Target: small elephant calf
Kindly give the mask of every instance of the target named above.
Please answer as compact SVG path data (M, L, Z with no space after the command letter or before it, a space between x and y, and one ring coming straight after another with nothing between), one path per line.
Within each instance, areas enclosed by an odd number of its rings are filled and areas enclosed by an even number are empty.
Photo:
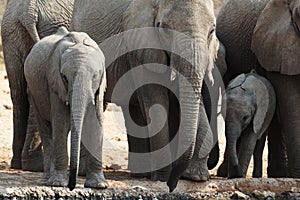
M29 91L30 97L34 107L39 129L41 134L44 150L44 178L48 178L48 184L52 186L68 186L71 190L75 188L79 162L80 140L89 152L86 164L87 174L85 183L85 187L102 188L106 188L108 184L105 179L102 170L103 110L103 97L106 84L106 80L104 56L98 46L86 33L78 32L69 32L63 27L58 30L56 34L46 37L34 45L26 60L24 69ZM67 136L71 129L71 149L70 168L69 185L67 179L68 160L67 147Z
M253 71L250 73L240 75L231 81L226 89L226 117L225 121L226 131L225 130L226 138L226 148L224 161L218 170L218 176L227 176L231 178L245 177L246 175L252 154L254 155L254 166L253 177L262 177L262 155L265 142L267 129L274 115L276 104L276 98L274 90L270 83L263 77Z

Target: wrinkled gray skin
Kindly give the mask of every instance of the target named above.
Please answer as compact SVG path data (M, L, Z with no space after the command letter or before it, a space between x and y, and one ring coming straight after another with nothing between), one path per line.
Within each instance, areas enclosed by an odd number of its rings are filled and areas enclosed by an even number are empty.
M157 62L163 64L172 66L188 79L196 93L197 98L192 101L193 94L184 89L186 86L176 78L173 83L178 91L179 97L178 101L182 108L189 112L181 113L183 132L185 136L193 141L192 144L186 152L173 166L169 165L163 169L146 174L139 174L142 176L149 176L154 180L168 180L168 185L171 192L176 187L178 180L184 171L188 166L194 152L195 147L198 124L201 123L201 134L198 139L204 138L206 134L211 134L211 132L203 104L200 100L203 77L207 70L212 68L213 59L216 54L216 41L214 31L214 24L215 18L213 12L213 6L212 1L201 1L163 0L159 1L147 0L129 0L121 1L117 0L89 1L77 0L74 4L74 11L71 26L72 30L87 32L97 43L101 43L106 39L116 34L129 29L145 27L152 27L169 28L186 34L195 39L196 43L200 48L198 49L192 49L196 58L202 57L202 59L195 59L192 61L197 67L190 68L186 62L175 55L163 51L141 50L130 53L128 59L120 59L107 69L108 79L108 87L105 96L105 101L110 101L112 91L117 80L132 67L151 62ZM131 115L136 123L140 125L145 125L150 122L149 109L154 104L159 104L163 106L166 111L173 112L172 108L177 106L176 102L168 92L166 88L156 85L148 85L138 89L130 102L130 114L125 112L125 123L129 134L133 131L130 121ZM148 152L159 149L167 144L176 130L170 131L173 124L165 123L164 127L160 131L156 136L146 140L136 138L129 135L129 151L132 152ZM206 162L202 162L195 171L200 173L196 174L202 180L208 180L207 166ZM144 70L142 76L152 76L165 78L159 70L149 68L148 70ZM152 119L158 120L163 119L164 114L163 110L158 112L153 113ZM129 155L129 168L139 162ZM158 165L159 159L148 161L153 168ZM162 47L170 44L157 37L156 42L161 43ZM121 102L116 102L122 106L123 112L128 108ZM132 77L132 83L134 84L140 77ZM105 57L109 56L109 52L101 47L104 52ZM196 154L200 148L196 145ZM171 39L169 34L164 38ZM192 19L203 19L197 21ZM202 117L199 122L198 117ZM140 40L137 37L135 41ZM191 180L195 177L189 177ZM135 35L131 35L133 39ZM180 51L184 52L184 48ZM121 62L122 66L118 66Z
M2 21L1 31L6 70L8 74L11 93L11 97L13 104L13 152L13 157L11 163L11 168L21 169L35 171L41 171L43 168L43 160L41 144L37 130L34 116L32 110L29 114L29 103L26 91L26 82L25 82L23 65L28 54L35 42L48 35L55 33L59 26L69 26L71 16L73 7L73 0L60 1L54 0L47 1L43 0L26 0L22 1L16 0L9 0ZM27 121L29 115L28 128ZM26 127L28 133L26 137Z
M298 64L294 63L299 63L297 53L299 50L299 31L293 25L292 20L299 26L299 18L295 9L299 8L299 1L290 1L292 13L284 0L258 0L252 1L230 0L225 2L219 13L217 20L217 35L226 48L226 59L228 69L224 79L226 84L239 74L248 72L254 68L261 75L265 76L270 81L274 88L277 100L276 114L271 122L269 130L271 134L268 138L268 177L300 177L300 154L297 153L300 146L300 139L298 127L300 118L299 113L299 102L297 99L300 94L298 78L299 70ZM283 142L286 138L287 145ZM289 124L293 121L293 125Z
M38 125L43 141L45 154L44 171L44 177L48 179L48 184L52 186L67 186L68 181L67 177L68 165L67 142L68 133L71 129L71 149L69 187L72 190L76 184L76 177L78 172L80 145L81 138L93 137L96 141L98 137L102 149L103 127L103 98L106 85L105 63L104 56L98 46L86 33L68 32L66 28L61 27L56 34L46 37L34 45L25 62L24 70L29 90L29 93L34 106L35 114L37 117ZM99 160L90 154L87 157L87 179L85 183L85 187L104 188L108 186L102 171L101 154Z
M276 99L274 90L270 83L263 77L258 75L254 72L246 74L241 74L230 82L226 89L226 95L225 99L227 104L226 109L226 151L228 155L228 178L234 178L245 177L251 157L255 151L254 160L254 169L253 176L257 177L262 175L262 156L264 144L266 137L266 131L274 115L276 104ZM237 150L238 139L239 141L239 145Z

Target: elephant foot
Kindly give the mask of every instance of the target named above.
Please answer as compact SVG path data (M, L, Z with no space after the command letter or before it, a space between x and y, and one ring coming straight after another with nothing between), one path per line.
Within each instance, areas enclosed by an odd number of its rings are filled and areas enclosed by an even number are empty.
M16 159L18 158L13 157L11 160L10 168L13 169L22 169L22 164L21 159Z
M242 178L244 177L242 171L239 166L233 166L229 171L229 175L228 177L229 179L236 178Z
M217 176L220 177L227 177L228 175L227 163L225 163L223 162L220 166L217 171Z
M104 189L108 187L109 185L107 181L106 181L103 173L102 171L100 172L93 172L88 175L87 174L87 178L84 184L84 187L89 188Z
M68 183L67 172L66 170L56 170L50 177L47 182L47 185L57 187L67 187Z
M207 181L211 178L210 177L208 170L207 163L207 157L205 158L197 159L197 161L194 160L190 165L185 171L182 176L182 178L190 180L202 182Z

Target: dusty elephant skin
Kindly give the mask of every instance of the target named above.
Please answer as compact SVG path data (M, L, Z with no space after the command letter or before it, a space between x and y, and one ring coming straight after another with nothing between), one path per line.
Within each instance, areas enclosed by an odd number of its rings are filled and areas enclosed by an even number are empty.
M108 186L102 171L102 159L103 117L103 98L106 85L105 63L104 56L98 46L86 33L68 32L66 28L62 27L57 33L44 38L34 45L25 62L24 71L29 90L30 97L33 104L43 142L44 152L44 178L48 179L48 184L52 186L67 186L68 155L67 152L67 138L69 130L71 130L71 147L70 170L69 182L68 186L71 190L75 188L79 163L80 141L91 137L97 142L94 144L88 144L97 150L97 158L89 148L86 164L87 173L85 187L104 188ZM100 148L96 147L97 144Z
M181 59L177 56L164 51L140 50L132 52L127 59L122 60L122 66L118 67L118 60L111 66L107 69L108 79L108 87L106 95L106 101L110 101L111 94L119 77L135 66L148 63L159 63L173 67L179 71L191 84L194 92L190 93L186 89L189 87L176 78L173 83L178 92L179 97L178 101L182 109L188 111L185 113L181 113L182 125L185 136L193 141L187 152L174 165L171 172L171 166L166 166L165 169L153 171L149 174L142 174L142 176L149 176L154 180L159 180L166 181L171 173L170 178L168 184L171 191L175 188L179 178L188 165L194 152L196 135L199 122L197 118L201 117L201 130L202 134L196 138L202 140L206 135L211 133L206 113L203 105L200 101L201 89L204 75L207 69L212 69L213 59L216 55L215 20L212 1L191 1L171 0L173 1L129 0L120 2L116 0L94 1L88 2L79 0L74 2L74 11L71 23L71 29L77 31L83 31L88 33L97 43L101 43L106 39L120 32L136 28L150 27L165 28L164 37L155 37L153 43L160 43L162 47L171 45L169 40L172 40L172 35L168 35L167 29L175 30L185 34L194 39L195 46L189 41L180 41L179 49L186 45L192 46L191 53L194 57L191 63L198 67L190 67L188 63ZM165 123L163 127L158 134L148 140L139 139L131 136L135 131L131 129L130 118L130 114L127 115L124 111L130 109L133 120L140 125L146 125L150 122L149 111L152 106L157 103L163 106L166 111L172 110L172 106L177 104L171 100L167 88L155 85L153 86L139 88L129 105L120 104L125 114L125 120L127 129L129 142L129 150L136 153L151 152L159 149L169 143L170 138L169 133L170 126L176 127L176 124L171 124ZM208 178L206 159L207 155L200 159L206 162L200 163L195 170L198 177L196 180L207 180ZM160 76L167 80L163 71L152 68L147 68L142 73L145 77L150 76ZM159 121L163 116L162 111L153 113L152 119ZM129 155L129 167L139 162ZM155 169L158 164L158 160L155 159L148 162ZM129 35L137 41L142 41L141 36ZM138 81L138 77L132 77L132 83L133 87ZM106 57L109 56L109 52L102 48ZM195 91L197 97L194 101L192 97ZM185 52L186 48L180 50L183 54L190 52ZM196 153L201 149L196 145ZM168 77L172 77L169 73Z
M228 158L221 166L220 172L221 171L228 166L228 178L234 178L245 177L250 161L252 155L254 155L254 166L253 177L262 177L262 155L266 137L268 127L274 115L276 104L276 99L274 90L271 84L263 77L258 75L254 72L246 74L241 74L230 82L226 89L226 95L225 100L227 105L226 108L226 151Z
M217 20L217 35L226 48L226 57L228 69L224 79L227 84L231 79L240 74L249 72L253 68L261 75L265 76L269 80L273 86L275 91L277 102L276 113L270 125L269 130L272 134L268 139L268 177L284 177L289 176L297 178L300 173L299 165L300 159L300 155L298 151L300 143L300 138L298 133L299 109L298 100L299 96L298 81L299 79L297 74L299 70L295 63L299 63L298 56L295 56L299 49L299 36L297 28L299 24L299 19L296 14L299 7L299 0L291 1L289 5L283 0L258 0L252 1L230 0L224 4L219 13ZM289 126L292 121L295 126Z
M34 0L27 0L23 1L11 0L7 4L6 9L2 21L1 32L6 69L8 74L12 100L13 104L14 137L13 144L13 157L11 163L11 168L39 171L42 170L40 166L42 166L42 155L41 148L32 149L31 146L24 146L23 157L22 159L22 152L26 135L27 121L29 113L29 105L23 67L26 58L33 45L42 38L48 35L55 33L58 27L63 25L67 27L69 26L73 4L73 0L62 1L50 0L52 1ZM38 142L39 140L34 140L36 127L34 123L35 119L32 119L32 111L31 111L29 122L28 132L25 145L28 145L35 141L36 144L33 147L40 147Z

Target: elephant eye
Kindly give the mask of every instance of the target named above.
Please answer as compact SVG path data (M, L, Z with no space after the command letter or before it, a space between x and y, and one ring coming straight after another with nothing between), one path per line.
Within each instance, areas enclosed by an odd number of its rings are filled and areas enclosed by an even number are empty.
M64 75L62 75L62 80L63 78L64 83L68 83L67 77Z
M245 123L247 123L248 119L249 121L250 115L245 115L244 117L243 115L242 121Z
M208 36L208 40L210 41L216 29L216 27L217 26L213 25L210 30Z

